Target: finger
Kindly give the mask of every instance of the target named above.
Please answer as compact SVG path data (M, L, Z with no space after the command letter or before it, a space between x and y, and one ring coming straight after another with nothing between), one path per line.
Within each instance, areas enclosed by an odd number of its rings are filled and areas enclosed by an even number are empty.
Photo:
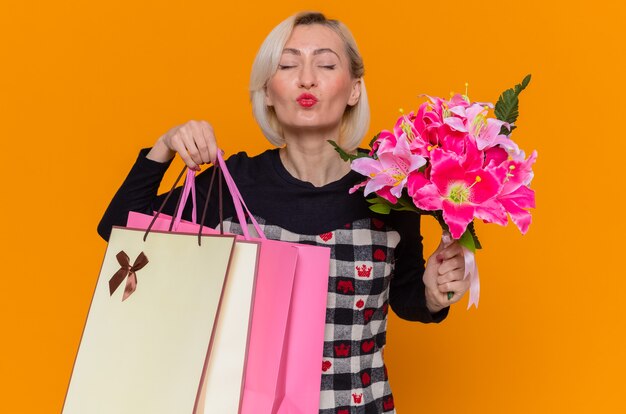
M440 253L445 249L447 245L445 243L443 239L442 239L436 249L429 258L429 260L432 259L436 260L437 262L441 262L442 258L440 257Z
M205 137L206 135L203 130L202 123L197 121L190 121L189 126L190 126L191 134L193 138L203 164L211 162L210 157L208 146L207 142Z
M454 241L454 242L447 246L442 250L438 253L438 260L443 261L452 257L458 254L462 254L462 248L459 242L458 241Z
M189 155L192 159L197 165L201 165L203 163L197 146L190 127L188 123L186 126L179 131L181 135L182 140Z
M452 257L441 262L438 267L438 274L441 275L457 269L464 269L465 261L463 255L456 255Z
M197 165L189 155L184 145L181 140L171 140L172 149L177 152L183 161L189 169L195 170L199 170L199 166Z
M448 292L451 292L464 294L468 289L470 284L469 281L463 280L457 280L459 281L448 282L438 285L438 289L440 293L447 295Z
M205 121L201 121L201 129L203 136L203 138L207 145L209 155L209 159L211 163L215 164L218 148L217 141L214 132L213 127L209 123Z
M455 270L445 273L442 275L437 276L436 281L437 285L440 285L445 283L458 281L463 280L464 280L465 275L463 270L461 269L455 269Z

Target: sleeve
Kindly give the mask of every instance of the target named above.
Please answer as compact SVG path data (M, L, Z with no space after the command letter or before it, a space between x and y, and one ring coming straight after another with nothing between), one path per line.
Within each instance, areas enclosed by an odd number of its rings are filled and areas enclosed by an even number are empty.
M151 148L141 150L135 163L108 206L98 226L98 232L101 237L108 241L113 226L126 226L129 211L134 211L147 214L159 209L166 198L167 193L158 195L159 186L171 162L161 163L145 158ZM207 198L213 169L212 165L196 176L195 182L198 208L202 208ZM205 218L205 225L214 228L219 224L219 203L218 190L214 190L211 195L208 206L208 214ZM176 207L183 186L178 186L164 205L162 213L172 215ZM222 201L225 217L233 213L232 199L224 184L223 197ZM192 207L190 202L183 209L182 218L190 221ZM227 164L237 161L238 157L230 157Z
M145 158L150 149L146 148L141 150L135 163L122 184L109 204L97 228L99 235L107 241L110 235L113 226L125 226L129 211L135 211L149 214L153 210L153 206L158 204L157 194L161 181L171 162L161 163Z
M420 215L413 212L393 211L390 216L390 223L400 234L401 238L395 252L395 265L390 284L389 304L393 311L402 319L427 323L439 323L447 317L449 306L432 315L426 306L425 291L425 286L423 282L425 263L423 252L422 237L420 231Z

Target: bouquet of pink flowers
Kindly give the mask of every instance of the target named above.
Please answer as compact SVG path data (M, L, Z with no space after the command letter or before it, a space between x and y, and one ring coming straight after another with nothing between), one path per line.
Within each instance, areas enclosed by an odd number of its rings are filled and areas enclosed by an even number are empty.
M385 130L377 134L370 143L371 151L367 153L348 154L331 141L344 160L351 161L351 168L368 178L349 190L354 192L362 188L372 211L386 215L392 210L406 210L434 216L442 226L444 237L458 239L464 250L466 278L471 278L469 306L478 305L479 291L478 273L474 257L475 250L481 247L472 224L475 218L487 223L507 225L509 216L522 233L526 233L531 222L531 215L527 209L536 207L534 193L529 187L533 175L532 166L537 156L536 150L528 157L510 137L518 116L518 97L531 80L528 74L521 83L501 94L495 106L490 103L471 102L467 95L456 94L448 100L432 96L415 111L401 115L392 131ZM488 116L492 108L496 118Z

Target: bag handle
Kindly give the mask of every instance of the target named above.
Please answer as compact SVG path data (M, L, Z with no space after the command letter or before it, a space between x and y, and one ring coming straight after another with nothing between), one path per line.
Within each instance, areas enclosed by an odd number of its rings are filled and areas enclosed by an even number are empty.
M169 229L170 232L178 227L182 218L183 209L187 202L190 194L192 198L192 222L197 225L196 200L195 175L195 171L188 169L183 188L179 197L179 200L176 206L172 221L171 221Z
M248 230L246 217L244 211L246 212L257 233L259 238L265 240L267 239L262 229L248 208L235 183L227 167L220 150L217 150L217 160L232 198L236 213L244 235L245 239L248 240L251 238Z
M252 238L249 232L247 224L246 216L246 212L257 233L259 238L266 240L267 238L257 221L248 208L227 167L220 150L217 151L217 161L214 165L213 173L211 178L207 195L203 209L198 236L198 243L201 244L201 236L208 205L214 182L216 173L219 173L218 186L219 212L220 234L223 234L223 209L222 176L228 187L245 240L249 240ZM195 174L194 170L188 170L183 189L181 192L175 211L173 220L171 221L169 231L172 231L174 225L177 225L182 220L182 207L191 193L193 203L192 216L193 223L197 224L196 209ZM154 216L145 233L143 239L145 241L155 222L187 169L186 165L184 166L160 207Z
M218 174L218 202L219 220L220 234L224 235L223 228L223 202L222 183L221 185L222 177L222 172L219 165L215 164L211 178L201 218L198 234L198 242L200 246L201 241L202 229L203 229L209 202L212 191L213 186L215 179L216 171Z
M171 188L167 194L164 200L154 216L153 217L149 225L144 234L143 241L145 242L149 233L151 230L159 215L161 214L164 207L178 184L178 183L187 169L185 165L182 170L179 174ZM177 208L178 210L178 203ZM182 192L181 195L182 198ZM180 202L180 197L179 200Z

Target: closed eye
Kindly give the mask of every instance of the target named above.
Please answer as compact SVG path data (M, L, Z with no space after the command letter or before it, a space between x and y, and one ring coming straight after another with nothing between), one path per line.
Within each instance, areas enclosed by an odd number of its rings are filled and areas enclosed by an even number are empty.
M336 65L334 64L330 65L321 65L321 67L327 69L331 70L335 69Z
M283 70L293 68L296 66L294 65L280 65L279 63L278 68L279 70Z

